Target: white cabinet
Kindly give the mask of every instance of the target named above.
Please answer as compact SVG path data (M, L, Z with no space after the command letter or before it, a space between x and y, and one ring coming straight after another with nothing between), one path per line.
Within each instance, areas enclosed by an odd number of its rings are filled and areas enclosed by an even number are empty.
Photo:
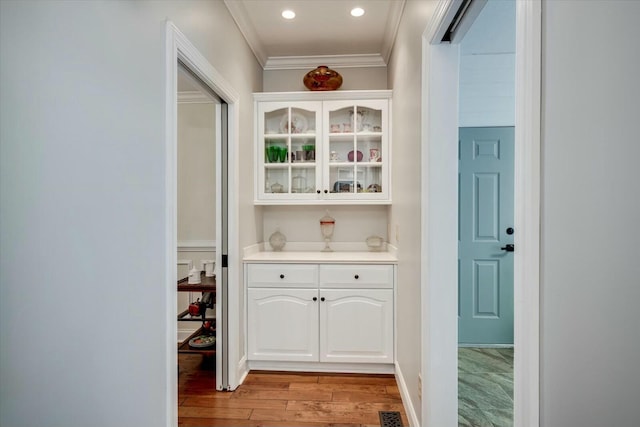
M318 361L318 344L317 338L318 324L318 316L317 289L265 288L248 288L248 346L250 358L260 360Z
M248 360L265 361L278 361L391 364L394 360L394 318L393 265L381 265L285 264L249 264L247 269L248 297Z
M256 128L255 134L256 158L255 204L391 204L390 179L391 151L390 143L391 91L339 91L337 92L263 93L255 94Z
M393 363L393 291L389 289L350 289L346 290L330 289L321 289L320 318L320 362L388 363Z

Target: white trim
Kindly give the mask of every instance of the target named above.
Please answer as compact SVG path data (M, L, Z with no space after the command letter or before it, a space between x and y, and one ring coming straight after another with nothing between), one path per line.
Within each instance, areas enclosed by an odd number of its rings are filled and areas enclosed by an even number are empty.
M540 153L541 116L541 0L518 0L516 4L516 83L515 170L521 172L515 174L515 224L517 236L514 260L514 342L516 350L514 354L514 427L538 427L540 422L540 326L540 206L541 172Z
M420 425L416 412L411 400L409 391L407 387L406 382L403 375L399 365L396 361L395 366L395 376L401 396L406 413L411 427L419 427Z
M210 97L203 93L199 91L182 91L178 93L178 104L214 104L214 101Z
M245 8L243 2L234 0L224 0L225 5L236 23L239 30L243 35L254 55L260 64L263 68L267 60L267 56L265 48L262 42L249 18Z
M216 250L217 244L215 240L188 240L184 241L177 241L177 252L215 252Z
M421 312L423 329L422 350L422 425L428 427L447 427L457 425L457 289L457 214L457 195L458 107L457 103L459 46L455 45L432 45L423 38L423 76L429 77L423 82L422 190L422 231Z
M387 21L387 25L383 36L381 50L381 55L385 63L387 65L392 52L400 25L406 1L405 0L390 1L389 19Z
M452 369L457 363L457 358L451 355L453 346L445 335L457 336L457 323L454 316L456 299L453 292L443 292L445 285L457 281L456 268L448 266L455 260L451 248L455 243L450 237L456 234L443 216L444 210L453 208L446 203L446 193L458 194L454 182L436 160L457 171L457 157L445 147L451 132L457 132L452 123L445 125L447 113L457 115L456 111L450 111L457 103L456 92L442 93L442 87L450 84L454 76L441 74L447 72L447 66L458 64L454 48L449 45L436 46L430 43L439 41L438 31L442 29L444 20L457 0L440 0L434 16L423 36L423 75L430 78L423 86L423 166L422 184L427 193L423 196L422 233L422 259L424 268L422 272L423 376L422 424L426 427L454 426L457 421L457 395L451 393L452 382L457 383L457 372L452 374ZM540 218L540 123L541 65L541 0L516 0L516 121L515 226L517 231L514 283L514 334L516 350L514 354L514 427L539 427L539 362L539 332L540 310L539 300ZM443 264L441 257L444 252L449 254ZM448 49L452 58L447 58L443 49ZM441 232L444 226L448 233Z
M316 362L277 361L266 361L248 360L248 370L288 371L303 372L343 373L384 374L395 374L395 369L393 364L366 363L338 363Z
M166 78L165 135L165 185L166 189L165 200L165 291L165 297L166 303L164 316L166 333L165 340L166 364L165 378L167 382L165 407L167 427L176 426L178 421L177 401L178 397L176 368L177 364L177 347L175 342L177 335L177 297L175 281L177 276L177 254L176 250L177 232L177 169L176 165L177 153L177 58L178 44L176 38L176 29L171 22L167 21L165 38L166 60L165 66Z
M392 99L393 94L392 90L343 90L339 91L307 91L285 92L257 92L252 94L255 101L281 101L285 102L302 101L350 100L358 100Z
M176 224L177 212L177 87L177 65L179 59L191 71L228 104L228 187L229 191L228 208L228 248L230 261L228 271L229 284L240 283L241 260L238 241L238 226L237 222L239 207L237 198L239 177L237 148L239 144L239 98L238 94L186 37L178 29L171 21L166 21L166 94L166 137L165 182L166 188L165 203L166 207L165 238L165 279L166 305L165 310L167 363L166 368L167 390L165 406L168 426L177 426L177 380L176 369L177 363L176 338L177 334L176 317L177 296L175 280L177 268L177 228ZM228 317L229 336L240 336L238 311L239 307L239 291L237 286L230 286L228 294L228 308L232 315ZM234 341L230 341L227 351L229 361L240 360L238 346ZM237 370L229 369L229 382L237 385L238 377ZM221 254L216 250L216 263L221 266ZM219 233L220 220L216 219L216 228ZM218 309L219 316L223 314L221 305ZM221 186L221 180L217 179L217 186ZM216 164L217 175L221 168ZM215 194L222 194L219 187Z
M263 67L265 71L278 70L287 70L298 69L307 70L315 69L319 65L323 64L335 69L342 68L354 68L387 67L387 60L379 54L355 54L353 55L332 55L302 56L268 57Z

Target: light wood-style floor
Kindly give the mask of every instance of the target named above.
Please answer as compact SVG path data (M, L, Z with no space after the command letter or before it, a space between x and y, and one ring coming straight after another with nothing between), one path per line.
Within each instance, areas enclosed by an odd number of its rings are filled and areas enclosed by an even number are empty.
M409 425L395 380L392 375L320 374L312 373L251 372L241 386L233 392L215 392L215 373L212 367L213 360L208 361L203 356L179 354L179 408L179 426L252 426L295 426L299 427L312 426L351 427L380 426L379 411L400 411L404 427Z

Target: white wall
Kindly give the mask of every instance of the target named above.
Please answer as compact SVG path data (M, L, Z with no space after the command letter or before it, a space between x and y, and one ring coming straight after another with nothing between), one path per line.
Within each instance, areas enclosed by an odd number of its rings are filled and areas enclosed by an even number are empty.
M476 19L460 44L459 127L515 126L515 0L508 1L488 1Z
M421 36L433 14L436 2L430 1L408 1L405 7L396 42L394 46L389 65L389 88L393 90L393 137L394 141L393 170L392 178L394 199L390 214L391 231L390 242L399 248L398 288L397 339L398 350L397 359L409 392L412 406L420 419L421 405L418 395L418 376L421 364L420 286L421 278L420 252L421 208L421 100L421 81L422 53Z
M278 228L286 237L288 242L324 242L321 234L319 221L328 210L330 215L336 219L336 224L332 242L358 242L364 244L367 237L374 235L382 236L387 241L387 216L388 206L330 206L326 207L320 206L309 207L305 206L273 206L264 209L264 241L268 242L270 235ZM271 248L267 244L267 249Z
M543 1L542 227L541 268L542 323L541 328L541 425L545 427L589 427L637 425L640 418L640 329L638 325L638 302L640 298L640 268L638 243L640 239L640 194L637 173L640 145L638 138L640 51L637 46L640 35L640 2L624 1Z
M222 2L180 1L121 2L105 1L77 2L0 2L0 236L0 426L92 426L97 427L166 426L166 332L165 267L165 18L171 19L240 94L240 151L252 152L252 92L262 90L262 72ZM252 177L241 176L240 241L246 245L262 235L252 204ZM254 160L247 155L239 167L250 171Z
M369 67L335 68L328 64L324 64L338 72L343 78L343 83L339 90L356 90L387 89L387 67ZM301 70L268 70L264 72L263 85L265 93L266 92L308 91L303 82L303 77L315 67L310 67L309 69Z

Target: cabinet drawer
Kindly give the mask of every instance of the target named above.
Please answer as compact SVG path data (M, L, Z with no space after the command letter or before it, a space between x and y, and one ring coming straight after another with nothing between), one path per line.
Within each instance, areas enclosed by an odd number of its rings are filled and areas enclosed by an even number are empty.
M317 288L318 284L318 265L294 264L248 264L248 287L276 287Z
M320 265L320 288L393 288L393 265Z

